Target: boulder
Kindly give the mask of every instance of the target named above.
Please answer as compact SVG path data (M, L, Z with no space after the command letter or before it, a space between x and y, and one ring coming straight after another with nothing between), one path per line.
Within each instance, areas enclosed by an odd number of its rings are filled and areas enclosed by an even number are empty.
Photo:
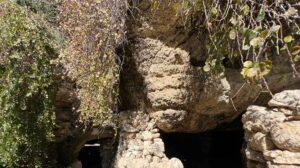
M273 97L268 103L270 107L284 107L299 111L300 105L300 90L287 90L283 91L274 95Z
M272 110L265 108L267 107L253 106L249 106L246 113L244 115L243 114L242 121L244 125L244 129L248 131L255 132L260 132L265 133L269 132L272 126L278 123L281 123L285 121L286 117L283 113L277 111L276 109Z

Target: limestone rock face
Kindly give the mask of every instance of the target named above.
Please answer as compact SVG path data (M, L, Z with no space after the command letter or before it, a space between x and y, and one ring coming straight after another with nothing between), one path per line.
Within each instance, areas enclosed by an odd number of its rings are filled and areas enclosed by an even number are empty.
M175 158L169 158L165 157L164 145L158 130L168 133L173 132L187 132L191 133L202 132L213 129L225 123L231 122L249 107L243 119L248 145L248 157L256 159L249 159L249 165L257 165L262 166L269 165L275 167L281 164L271 160L266 161L263 151L278 150L288 150L293 153L299 150L297 139L293 139L290 135L299 133L294 129L298 124L278 125L299 118L299 91L286 91L274 96L269 105L275 108L269 109L262 107L249 105L257 99L261 91L260 87L246 83L241 77L240 68L226 67L223 75L212 75L203 71L203 65L207 57L206 52L205 33L194 30L195 25L185 25L189 24L197 24L200 20L193 20L183 23L181 18L167 1L161 1L155 12L150 10L146 0L144 5L137 7L142 11L136 16L127 19L127 35L128 43L124 48L124 59L120 78L120 96L121 102L119 122L121 127L118 148L114 164L117 168L130 167L162 167L179 168L183 167L181 162ZM76 110L80 104L74 94L74 86L66 84L60 88L56 104L57 123L59 127L56 133L59 142L64 142L62 156L71 153L72 157L68 159L73 161L81 147L87 140L99 138L100 131L94 130L81 130L81 125L77 126L78 118ZM274 57L272 70L266 79L272 92L279 92L287 87L299 86L300 80L293 77L292 71L288 57ZM74 142L65 141L70 137ZM286 128L290 130L282 134Z
M160 137L160 133L159 133L154 120L152 119L146 114L140 111L125 111L120 114L120 127L121 129L119 139L119 144L116 157L114 163L113 167L118 168L163 168L183 168L183 165L179 159L175 158L168 159L165 154L165 150L164 143Z
M225 67L224 75L214 76L203 71L203 65L207 57L205 46L205 35L195 31L189 23L181 23L182 19L177 15L176 11L168 1L162 1L157 9L153 13L146 2L140 7L141 12L135 17L128 19L128 38L130 42L127 47L127 55L125 52L125 60L121 80L122 86L121 95L125 109L136 109L141 110L149 114L151 118L157 121L157 127L165 132L203 132L214 128L227 122L230 122L246 110L249 105L256 100L260 93L261 89L257 85L245 83L240 74L240 69L235 69L231 67ZM282 90L287 86L292 87L299 84L300 80L293 77L292 70L289 65L288 57L274 57L273 64L275 65L271 72L266 78L270 88L274 92L278 92ZM277 103L285 104L292 107L291 101L295 102L293 97L285 102L280 102L276 99ZM275 120L278 114L274 114Z
M247 160L247 166L255 168L259 167L276 168L291 168L300 167L300 147L299 149L300 141L300 120L296 117L298 114L298 110L300 95L300 90L287 90L274 95L274 97L269 101L269 105L273 108L268 108L256 106L250 106L247 110L242 119L245 131L245 139L248 147L245 149L245 153Z

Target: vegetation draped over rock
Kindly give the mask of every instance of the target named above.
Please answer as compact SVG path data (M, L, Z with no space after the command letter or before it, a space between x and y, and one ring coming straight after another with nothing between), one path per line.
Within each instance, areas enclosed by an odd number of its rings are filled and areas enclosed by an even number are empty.
M50 63L58 54L56 50L57 46L53 37L48 33L47 26L38 20L30 11L26 11L20 6L8 0L0 0L0 84L0 165L10 168L15 167L48 167L52 164L52 160L48 154L50 145L53 140L53 108L52 97L55 92L53 77L54 66Z
M22 0L0 0L0 6L1 39L0 62L1 73L0 90L0 124L0 165L6 167L51 167L52 162L49 148L54 139L53 97L56 91L54 78L56 74L54 64L59 63L67 70L67 76L74 80L78 89L78 97L81 102L80 109L81 119L98 125L111 118L112 111L116 110L118 90L117 84L119 71L117 63L122 63L117 58L115 52L116 47L124 40L124 27L127 5L127 1L99 1L91 0L82 2L76 1ZM52 29L58 23L57 16L60 15L60 25L68 40L65 49L61 52L59 62L56 61L58 54L58 39L59 33ZM57 11L58 4L61 10Z
M115 49L122 41L124 37L124 21L126 14L126 1L120 0L116 0L112 1L108 0L91 0L81 1L72 0L62 2L60 14L60 26L65 32L68 40L66 48L60 56L61 58L61 63L64 64L68 75L71 79L75 80L78 88L78 96L81 102L80 106L78 110L81 115L81 119L87 121L92 121L96 125L101 125L105 121L110 119L112 112L116 110L118 90L117 87L119 70L116 59Z
M112 118L113 112L117 111L118 99L118 87L120 66L122 62L116 55L116 48L124 41L125 33L125 21L129 4L126 0L0 0L0 157L0 167L53 167L52 156L49 155L49 149L54 139L53 131L54 127L53 106L53 98L56 92L55 77L55 63L61 64L65 71L65 78L71 79L76 85L77 97L80 101L80 106L77 110L80 114L81 122L99 126ZM228 58L232 61L239 59L242 66L241 75L249 81L265 80L264 77L270 72L272 65L272 56L288 55L294 75L300 77L296 67L300 57L300 17L299 13L300 3L296 0L179 0L173 1L169 3L179 14L188 18L196 15L203 20L194 28L207 34L206 48L208 53L208 57L203 68L205 72L221 73L225 70L223 63L224 58ZM151 1L153 14L160 4L161 0L131 0L132 9L136 9L139 3ZM61 28L65 36L66 42L63 50L59 51L58 41L59 33L52 28L56 26Z
M240 58L243 68L241 74L246 78L250 80L258 80L263 78L271 69L272 63L270 58L275 55L289 55L290 61L295 76L300 77L295 67L295 62L299 61L300 57L300 42L299 44L300 28L299 9L300 5L298 1L292 0L229 0L225 1L213 0L201 1L203 0L183 0L173 6L182 14L187 15L191 13L196 14L204 15L204 22L199 28L208 33L208 40L207 44L208 56L204 70L212 72L220 72L224 71L222 60L226 57L231 59ZM158 1L154 1L156 7Z
M61 0L11 0L31 11L43 17L44 19L53 24L55 24L57 23L58 5L60 4Z

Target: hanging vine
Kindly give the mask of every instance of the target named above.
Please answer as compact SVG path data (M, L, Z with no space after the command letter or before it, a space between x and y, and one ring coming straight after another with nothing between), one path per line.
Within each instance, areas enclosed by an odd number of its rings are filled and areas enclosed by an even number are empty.
M205 21L197 28L201 31L205 31L208 36L206 46L208 53L208 58L204 67L204 71L219 74L225 70L222 61L226 57L232 61L238 58L243 66L241 73L243 77L250 81L264 80L264 77L270 72L272 66L271 56L279 56L286 55L289 57L290 63L294 76L300 78L300 75L297 69L297 65L300 59L300 13L299 15L300 3L296 0L227 0L223 1L215 0L177 0L168 2L177 10L179 15L185 16L198 15L204 15ZM162 2L158 0L151 0L152 4L152 9L157 9Z
M119 70L117 62L117 57L115 53L115 49L123 40L125 34L124 29L127 5L127 1L119 0L114 1L106 0L101 1L97 0L91 0L81 1L71 0L62 2L60 13L60 26L64 31L68 41L66 48L60 55L60 62L65 65L67 76L68 76L75 81L78 88L78 97L81 102L78 112L80 112L81 119L85 121L91 122L95 125L101 125L104 121L108 121L111 119L113 111L116 111L117 103Z

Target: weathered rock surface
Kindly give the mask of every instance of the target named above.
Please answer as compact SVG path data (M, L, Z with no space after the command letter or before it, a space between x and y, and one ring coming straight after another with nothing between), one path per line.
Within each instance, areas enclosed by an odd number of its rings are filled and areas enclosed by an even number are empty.
M167 132L203 132L214 128L225 123L230 122L246 110L249 105L258 98L261 90L258 86L245 83L240 74L240 70L232 67L225 67L224 75L214 76L204 72L202 66L206 59L205 40L205 34L196 31L189 25L184 25L174 9L168 5L166 1L162 1L154 14L149 8L149 4L139 7L142 11L137 17L127 20L127 30L129 44L125 48L124 64L122 68L120 86L122 103L121 107L120 124L120 133L117 155L114 163L117 168L130 167L162 167L179 168L183 167L181 162L175 158L170 159L165 156L164 144L157 129ZM287 150L294 153L299 151L298 139L291 136L300 133L294 129L299 124L283 124L291 120L299 119L299 91L286 91L275 95L273 99L269 102L270 106L279 108L269 109L257 106L250 106L243 119L249 151L247 156L254 159L249 159L249 165L279 167L286 164L277 163L275 159L265 159L264 151L281 150ZM60 88L56 106L57 122L59 127L56 133L59 142L63 142L61 155L72 155L67 159L72 161L76 158L81 146L88 140L99 137L101 130L82 130L76 115L76 108L78 108L78 101L74 95L74 86L69 84ZM299 79L293 78L292 70L290 66L289 58L283 57L274 57L272 72L266 77L271 91L276 92L294 86L299 88ZM65 141L70 138L72 142ZM112 137L103 135L104 138Z
M272 126L272 125L283 122L286 118L286 116L282 113L275 109L273 111L272 109L270 110L264 107L254 106L250 106L247 110L246 114L243 116L242 121L244 124L244 128L246 131L253 132L261 132L265 133L269 132Z
M120 127L119 144L114 164L114 168L160 168L183 168L183 165L179 159L175 158L168 159L165 154L165 150L164 143L160 137L160 133L159 133L154 120L152 119L146 114L140 111L125 111L120 114Z
M269 101L269 105L273 108L269 109L264 107L254 106L250 106L247 111L243 116L242 120L244 125L245 133L245 139L248 147L245 149L245 153L247 160L247 166L255 168L259 167L268 168L291 168L300 167L300 122L295 115L297 115L300 97L300 90L287 90L274 95L274 97Z
M240 69L235 69L231 67L226 67L224 76L213 76L203 71L201 65L206 61L205 39L205 35L200 32L194 32L191 25L184 25L174 9L169 5L167 1L162 1L154 14L149 8L149 4L146 3L139 9L144 10L138 16L128 20L128 39L131 41L127 48L127 52L121 81L123 85L122 90L124 106L131 106L125 109L138 109L150 114L151 118L157 121L158 128L166 132L201 132L212 129L226 122L230 122L246 110L249 105L256 100L260 93L261 89L257 85L245 84L240 73ZM272 92L278 92L288 87L299 84L300 80L293 77L292 70L289 64L288 57L274 57L273 64L276 65L266 79ZM284 102L289 106L296 106L288 101ZM231 97L234 97L231 102Z
M71 167L80 167L81 163L77 160L76 160L78 156L81 149L87 141L98 139L103 139L112 138L114 135L114 131L111 124L103 124L103 127L94 127L89 123L83 123L79 118L79 114L76 110L80 103L76 95L76 88L74 87L74 83L68 80L64 80L64 81L60 83L59 89L56 95L55 102L55 111L57 128L54 133L55 133L56 141L58 146L57 151L58 156L60 164L70 164L72 163ZM103 163L108 162L112 158L105 159L106 155L102 160ZM103 150L102 153L106 153Z
M290 109L299 111L300 105L300 90L286 90L284 91L279 93L275 95L274 96L269 102L269 106L274 107L281 107L290 108Z
M270 138L264 134L260 132L256 132L258 133L255 133L250 137L248 141L249 147L257 151L261 151L262 152L266 150L270 150L274 149L274 145Z
M296 152L300 152L300 121L291 121L289 122L281 123L272 127L271 132L270 130L271 136L273 141L277 147L283 150L287 150Z
M271 151L265 151L264 153L264 157L267 161L271 161L273 163L277 164L292 165L296 165L300 166L300 153L298 152L283 151L279 150L273 150Z

